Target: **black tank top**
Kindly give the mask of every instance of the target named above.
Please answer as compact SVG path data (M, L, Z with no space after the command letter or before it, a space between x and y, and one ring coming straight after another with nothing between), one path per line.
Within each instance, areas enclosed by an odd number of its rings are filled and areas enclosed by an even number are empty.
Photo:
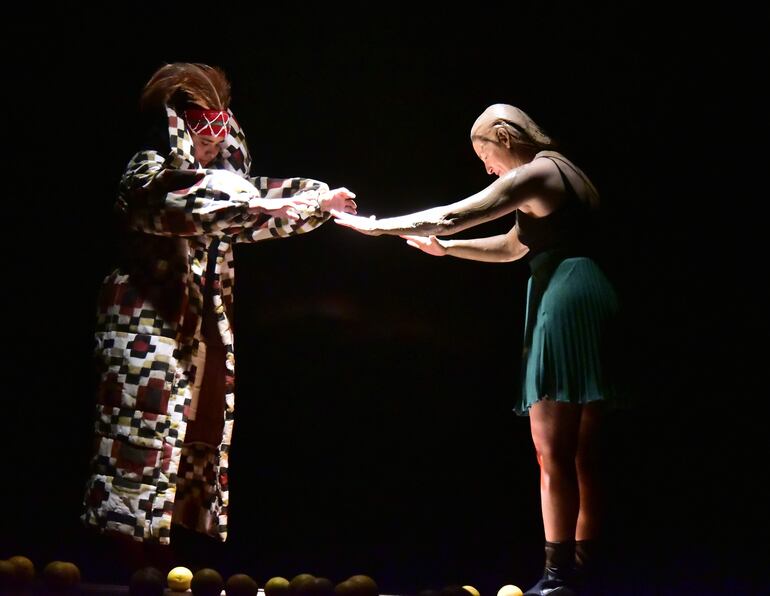
M516 212L516 222L519 232L519 240L529 248L528 258L530 259L543 252L555 250L571 256L590 256L592 252L592 237L595 223L594 210L579 198L574 188L556 160L551 160L556 164L567 192L568 198L558 209L543 217L536 217L518 210Z

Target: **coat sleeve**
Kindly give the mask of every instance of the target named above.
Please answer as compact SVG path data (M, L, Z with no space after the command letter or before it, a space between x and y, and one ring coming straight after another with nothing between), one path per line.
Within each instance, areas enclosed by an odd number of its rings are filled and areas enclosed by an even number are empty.
M249 211L249 200L258 196L258 190L247 180L235 173L227 170L203 169L181 169L170 164L178 159L172 155L167 158L155 151L143 151L136 154L129 163L121 179L117 206L118 210L126 219L129 228L145 233L166 236L179 236L228 235L231 229L255 224L260 214Z
M315 229L330 219L330 214L321 210L319 202L315 198L311 198L307 207L300 210L300 218L294 222L261 215L256 224L245 228L233 238L239 242L252 242L301 234ZM288 178L275 178L263 176L249 178L261 198L276 198L299 197L306 193L315 193L329 190L328 184L309 178L294 177Z
M322 213L316 200L303 211L299 220L290 222L250 211L249 200L257 197L268 198L298 196L303 193L329 189L326 184L314 180L301 178L275 179L263 177L247 179L229 170L207 169L181 169L169 166L169 160L178 161L174 155L166 159L156 151L144 151L136 154L129 163L121 180L117 209L124 214L131 229L146 233L165 236L228 236L237 241L254 241L303 233L314 229L330 218L329 214Z

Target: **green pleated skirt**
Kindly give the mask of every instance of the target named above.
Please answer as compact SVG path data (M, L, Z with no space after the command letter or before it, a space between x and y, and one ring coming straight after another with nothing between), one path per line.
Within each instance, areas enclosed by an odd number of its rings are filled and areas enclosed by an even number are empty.
M571 257L555 252L546 252L533 257L530 262L532 273L529 279L522 365L522 383L520 396L513 409L517 414L527 416L531 406L542 399L579 404L603 400L613 405L620 402L620 386L617 367L617 328L619 313L618 297L611 283L594 260L587 257Z

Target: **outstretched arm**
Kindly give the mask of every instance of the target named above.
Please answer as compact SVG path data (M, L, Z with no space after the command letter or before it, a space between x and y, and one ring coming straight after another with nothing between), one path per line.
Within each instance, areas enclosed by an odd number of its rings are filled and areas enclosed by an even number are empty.
M518 229L515 225L507 234L475 239L460 239L454 240L440 239L433 235L427 237L410 235L402 235L409 245L434 256L451 256L464 259L487 262L510 262L521 258L528 253L528 248L518 240Z
M536 160L510 171L478 193L454 203L401 216L380 219L335 214L335 222L339 224L369 235L450 235L508 214L529 202L539 202L542 207L553 195L550 188L553 171L547 164L539 163L549 160Z
M330 189L326 183L309 178L294 177L290 178L275 178L263 176L255 176L248 179L257 190L257 198L252 199L252 204L259 207L273 200L287 200L292 199L300 203L295 205L293 211L286 214L266 208L261 209L262 216L253 224L238 232L233 238L239 242L255 242L263 240L302 234L314 230L330 219L332 209L350 215L355 215L357 206L355 200L355 194L343 187Z
M289 215L294 217L287 219L279 212L262 209L263 216L254 225L240 231L235 237L236 241L252 242L301 234L314 230L328 220L333 212L355 216L357 208L354 194L345 187L330 189L323 183L307 179L294 179L281 180L270 179L272 185L263 192L263 197L251 200L256 205L260 205L264 202L289 200L273 198L289 195L291 199L302 202L293 208Z
M316 182L299 181L281 192L266 193L234 171L213 169L180 169L173 166L174 155L165 157L155 151L143 151L136 154L129 164L121 180L120 191L117 207L123 213L130 228L150 234L168 236L237 235L240 231L268 225L269 221L280 222L286 236L303 225L302 215L318 207L322 191L329 192L326 186Z

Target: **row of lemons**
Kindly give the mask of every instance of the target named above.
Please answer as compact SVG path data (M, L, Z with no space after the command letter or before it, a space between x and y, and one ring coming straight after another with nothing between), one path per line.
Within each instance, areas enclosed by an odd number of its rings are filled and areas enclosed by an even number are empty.
M35 579L36 573L34 563L27 556L17 555L5 560L0 560L0 593L11 592L18 590L22 590L31 585ZM50 562L44 567L42 577L45 584L52 591L64 591L80 584L81 576L79 568L73 562L56 560Z
M375 581L367 575L355 575L335 585L329 579L306 573L295 575L291 580L278 576L270 578L263 587L265 596L379 596L379 589ZM172 569L166 576L166 583L171 590L182 592L190 590L194 596L219 596L223 589L227 596L255 596L258 592L258 583L247 574L237 574L230 576L226 582L216 570L209 568L200 569L194 573L187 567L180 566ZM132 576L130 588L131 593L143 596L155 595L151 588L163 585L163 576L156 568L148 567L138 571Z
M219 596L224 592L228 596L257 596L259 589L257 582L247 574L240 573L232 575L225 581L219 572L211 568L202 568L194 573L187 567L179 566L170 570L165 577L161 571L154 567L145 567L136 571L130 579L129 592L130 596L163 596L166 587L173 592L183 593L189 591L195 596ZM265 596L380 596L377 584L371 577L362 574L354 575L335 585L329 579L302 572L289 580L281 576L272 577L264 584L263 591ZM0 561L0 593L23 591L34 582L36 575L34 563L26 556L18 555ZM50 561L43 569L42 580L51 592L64 592L77 587L81 581L80 569L72 561ZM498 590L497 596L523 596L521 589L509 583ZM461 587L461 593L467 596L481 596L474 586L467 585Z

